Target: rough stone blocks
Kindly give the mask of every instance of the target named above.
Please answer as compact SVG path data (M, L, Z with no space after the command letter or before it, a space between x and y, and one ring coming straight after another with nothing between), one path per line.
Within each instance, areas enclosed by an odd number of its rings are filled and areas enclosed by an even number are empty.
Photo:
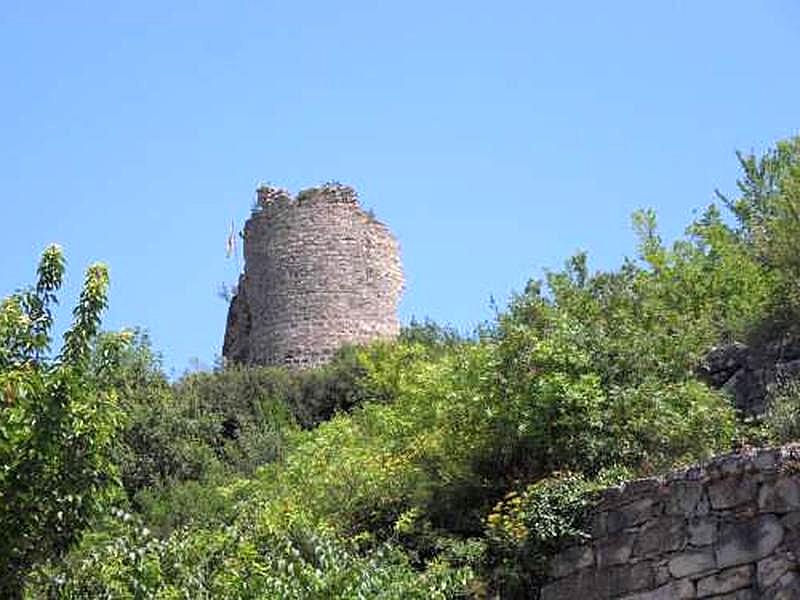
M592 539L566 549L553 558L551 565L552 580L541 590L541 599L585 599L664 600L673 598L727 600L800 598L800 445L791 445L781 448L752 450L717 457L708 463L661 477L637 481L603 492L590 518Z
M360 207L354 189L337 184L329 184L302 192L295 198L277 188L262 187L258 191L258 206L244 228L245 268L229 310L223 350L224 359L236 363L286 366L300 368L324 364L343 345L395 337L400 330L396 312L404 281L398 245L388 228Z

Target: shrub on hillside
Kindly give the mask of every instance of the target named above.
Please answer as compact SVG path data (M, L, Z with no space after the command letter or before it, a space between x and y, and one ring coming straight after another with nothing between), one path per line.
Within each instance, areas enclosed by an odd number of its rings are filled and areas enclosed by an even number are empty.
M567 469L592 475L611 465L623 465L637 471L668 467L677 461L694 460L729 445L734 433L733 413L724 396L695 381L693 365L721 333L710 320L691 306L714 303L686 296L688 292L700 297L706 288L693 289L687 283L681 293L668 287L680 279L628 263L618 272L589 275L583 255L576 256L564 271L549 274L545 291L536 283L514 299L508 312L501 316L496 330L497 374L491 392L498 395L497 448L485 457L487 472L506 472L513 477L542 477L554 471ZM664 265L674 261L665 256Z
M403 553L389 544L364 552L355 542L344 539L324 529L310 529L299 524L283 530L276 530L246 522L222 529L197 528L191 531L177 531L167 539L155 538L129 515L121 515L103 531L89 536L60 568L40 569L31 588L33 595L68 598L152 598L221 597L243 599L279 598L289 600L326 600L336 598L384 598L392 600L452 598L460 594L473 575L468 568L454 569L443 563L435 563L422 573L412 569Z
M503 599L525 598L545 580L548 574L549 559L565 542L578 540L586 536L583 520L587 509L591 505L590 493L597 488L580 476L564 473L554 475L530 485L521 490L508 492L495 506L486 518L486 528L488 544L488 561L494 588Z
M782 444L800 441L800 383L796 379L785 382L772 391L773 395L771 402L762 424L764 432L768 441L775 444Z
M162 373L158 359L151 350L147 337L139 334L114 370L114 384L126 408L127 417L120 457L124 485L131 493L169 481L201 480L204 473L226 469L239 474L250 474L259 466L279 459L285 451L288 435L296 429L295 422L308 428L330 418L335 413L349 410L363 402L367 393L361 385L363 370L355 349L342 349L330 364L317 369L295 372L273 367L235 366L213 372L189 374L170 386ZM104 351L102 338L93 353L101 357Z
M28 571L36 564L63 555L79 537L90 520L103 509L114 488L116 471L111 459L111 448L119 417L114 391L96 383L89 374L90 346L100 326L100 316L106 305L108 274L104 265L94 265L88 269L79 301L73 312L73 326L65 332L63 349L55 359L49 356L53 320L51 310L62 282L65 265L60 248L52 246L45 250L39 266L37 283L33 288L16 293L0 302L0 392L4 403L0 414L0 597L19 598ZM112 361L97 361L97 369L104 370ZM124 346L124 338L114 337L114 347Z

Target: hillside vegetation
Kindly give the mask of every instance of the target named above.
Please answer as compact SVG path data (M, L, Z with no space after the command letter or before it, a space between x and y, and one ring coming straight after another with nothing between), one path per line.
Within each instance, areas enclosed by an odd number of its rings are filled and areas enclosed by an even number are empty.
M59 248L44 251L36 283L1 302L0 314L0 596L40 598L534 598L547 570L547 559L563 541L581 535L581 518L598 487L689 463L742 444L786 441L800 433L798 395L790 385L776 392L772 410L762 421L740 420L724 393L710 388L695 375L704 355L717 344L797 335L800 302L800 138L781 142L763 157L741 156L740 195L708 207L674 245L662 243L652 211L634 214L637 254L614 271L592 272L583 253L567 259L565 267L527 285L495 319L467 338L430 322L412 323L396 342L343 349L329 366L297 374L274 368L226 368L169 382L146 336L138 332L100 333L100 316L106 302L107 273L102 266L91 267L62 348L51 351L52 308L65 271Z

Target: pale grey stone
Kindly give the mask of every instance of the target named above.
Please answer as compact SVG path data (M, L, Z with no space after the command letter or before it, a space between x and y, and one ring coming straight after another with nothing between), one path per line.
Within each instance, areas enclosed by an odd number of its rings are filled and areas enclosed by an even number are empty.
M742 455L741 453L736 452L718 458L715 463L724 477L729 477L740 474L742 472L747 461L747 457Z
M759 415L764 413L769 405L770 391L775 385L788 379L796 379L800 373L800 345L796 336L777 336L781 338L752 348L735 342L727 346L713 349L703 361L697 372L713 387L725 390L732 398L734 406L749 415Z
M563 577L547 585L541 596L543 600L567 599L588 600L614 599L635 600L662 600L677 598L694 598L712 600L751 600L800 599L800 569L793 552L800 551L800 507L795 506L797 480L785 466L800 461L800 449L780 449L781 470L774 470L775 452L749 451L742 454L730 454L699 467L673 473L663 478L638 482L633 500L622 488L603 500L602 510L594 513L594 521L603 525L594 529L591 545L595 556L579 547L570 548L557 558L553 573ZM680 478L689 476L688 485L683 485Z
M754 458L754 466L761 471L768 471L776 468L779 460L780 452L773 449L766 449L762 450L759 450Z
M690 520L688 524L688 528L689 544L693 546L706 546L711 544L716 540L717 523L717 519L706 517L697 517Z
M730 593L714 596L712 600L756 600L760 598L759 594L752 588L745 588Z
M592 566L594 563L594 553L591 545L581 545L579 546L573 546L562 551L555 557L551 563L551 573L554 578L562 578L580 569Z
M778 582L769 589L765 591L762 595L765 600L797 600L800 596L800 575L796 572L791 571L783 574L779 579Z
M783 516L781 521L785 529L789 531L795 531L800 529L800 511L794 511Z
M620 506L615 510L608 511L606 518L606 529L609 534L615 533L642 523L651 518L656 511L656 504L654 499L649 497L645 497Z
M795 565L783 554L776 554L778 555L769 556L758 562L757 567L757 578L758 584L761 589L765 589L770 587L791 568Z
M587 595L595 594L599 597L606 597L611 598L630 593L652 588L655 582L655 567L650 562L638 562L640 563L618 565L610 568L597 571L593 590L587 590Z
M600 539L595 547L595 555L597 564L600 568L608 566L627 562L632 554L632 550L635 538L635 534L617 534L601 540Z
M604 511L596 511L590 518L589 531L592 537L596 539L606 536L608 534L607 519L607 513Z
M765 557L775 550L783 538L783 528L779 520L772 515L762 515L758 517L734 523L724 524L721 528L719 541L716 547L717 564L722 568L755 561Z
M621 600L688 600L696 598L694 585L688 578L683 580L675 581L650 591L642 592L627 596ZM566 596L561 600L567 600Z
M652 477L650 478L643 478L630 481L625 483L623 487L625 493L629 495L633 495L654 494L661 486L661 481L657 478Z
M767 512L785 513L800 510L800 483L796 476L785 476L773 481L766 482L761 486L758 499L760 511Z
M667 564L659 564L655 571L655 585L660 586L666 583L672 579L672 575L670 574L669 569Z
M685 546L687 536L685 519L675 516L670 517L663 517L645 524L639 532L633 550L633 556L648 556L678 550Z
M681 578L702 573L707 572L716 568L716 563L714 551L712 547L691 550L687 550L671 558L668 564L670 573L676 578Z
M710 485L708 491L711 507L716 510L732 508L755 500L757 488L755 481L748 477L726 477L715 482Z
M710 596L729 593L741 589L750 587L753 582L753 575L754 569L752 565L743 565L743 566L731 568L700 579L697 583L697 598L704 598Z
M689 515L693 513L701 499L703 492L703 486L701 482L697 481L687 481L680 480L670 483L668 490L669 494L665 501L665 511L669 514Z
M698 516L705 516L711 514L711 506L707 492L703 494L694 510L694 514Z
M568 598L586 598L588 594L595 594L596 598L598 596L595 590L596 586L596 569L584 569L542 587L540 594L540 600L564 600Z

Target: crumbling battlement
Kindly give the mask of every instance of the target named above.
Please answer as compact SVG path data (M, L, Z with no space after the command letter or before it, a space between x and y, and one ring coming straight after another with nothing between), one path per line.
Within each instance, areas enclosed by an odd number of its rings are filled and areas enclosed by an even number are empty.
M294 198L284 190L264 186L257 190L257 205L244 230L245 268L229 310L223 353L225 359L241 363L306 367L324 364L341 345L397 336L399 328L396 312L404 282L398 244L387 227L361 208L356 193L352 188L337 183L302 191Z

